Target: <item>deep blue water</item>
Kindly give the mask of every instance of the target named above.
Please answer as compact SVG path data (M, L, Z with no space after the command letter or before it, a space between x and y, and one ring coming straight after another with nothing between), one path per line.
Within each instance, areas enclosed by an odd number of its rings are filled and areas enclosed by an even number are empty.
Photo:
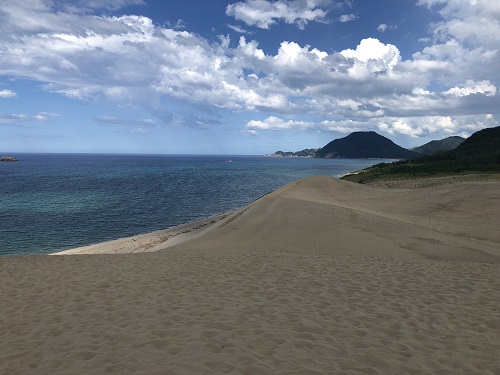
M259 197L296 179L313 175L326 175L334 177L384 161L378 160L275 158L244 156L179 156L48 154L15 154L20 161L15 163L0 163L0 255L20 255L49 253L132 235L149 232L193 221L244 206Z

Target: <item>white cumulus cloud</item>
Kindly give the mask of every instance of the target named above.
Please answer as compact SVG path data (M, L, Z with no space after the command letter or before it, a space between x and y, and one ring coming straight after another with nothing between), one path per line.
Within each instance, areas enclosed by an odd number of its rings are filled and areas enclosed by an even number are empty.
M165 98L207 108L241 112L246 111L257 114L254 121L247 123L245 130L252 133L268 130L289 129L331 131L378 128L411 136L468 132L473 127L495 125L496 119L483 116L497 114L500 107L498 88L500 80L498 43L483 45L473 37L461 34L449 26L451 21L471 23L470 17L485 18L493 28L490 37L500 34L486 2L477 1L477 8L454 1L421 0L421 5L438 9L443 18L438 28L432 29L434 44L430 44L404 61L397 45L382 42L375 38L362 39L357 45L338 52L326 51L290 40L281 42L277 51L267 51L247 35L232 43L229 36L220 36L219 42L210 41L193 32L157 25L148 17L132 15L116 17L66 10L56 10L51 1L35 0L20 1L3 0L0 16L0 76L17 77L37 82L47 91L78 100L104 100L146 108L156 118L171 124L177 116L161 105ZM301 23L297 15L306 10L326 12L333 2L312 0L274 1L255 0L234 3L232 9L259 10L254 16L269 27L275 22ZM1 123L12 123L25 120L15 115L3 115ZM96 121L117 124L124 119L103 117ZM12 90L0 90L0 98L16 97ZM140 121L133 126L144 129L150 124ZM210 127L218 123L194 121ZM283 10L276 16L268 16L278 8ZM308 21L324 19L311 16ZM48 115L40 113L40 120ZM452 126L444 119L450 118Z
M459 76L466 70L470 79L481 80L487 73L489 78L496 81L500 80L500 53L499 49L500 43L500 2L496 0L418 0L419 5L426 6L438 12L443 17L441 21L433 24L431 28L435 44L422 52L421 56L425 56L429 59L445 59L454 62L455 69L449 73Z
M290 120L286 121L280 118L274 116L270 116L264 120L252 120L247 123L246 128L250 130L283 130L295 128L305 129L313 126L313 124L308 122L300 121L296 121Z
M415 137L421 136L430 137L438 137L442 138L454 135L459 135L467 137L473 133L484 128L496 126L496 122L491 114L483 115L451 116L426 116L399 118L393 118L389 117L382 120L377 125L380 130L392 135L399 134Z
M497 88L488 81L487 80L479 82L475 82L469 79L463 87L454 87L443 93L445 94L454 95L460 97L466 96L474 94L483 94L487 96L495 96L497 92Z
M4 90L0 90L0 98L13 98L17 97L17 94L13 91L6 89L2 89Z
M281 21L290 24L294 24L303 29L310 21L323 21L327 14L327 9L331 4L332 0L279 0L275 1L261 0L245 0L247 1L229 4L226 9L226 15L234 17L250 26L255 26L264 29L268 29L273 25Z

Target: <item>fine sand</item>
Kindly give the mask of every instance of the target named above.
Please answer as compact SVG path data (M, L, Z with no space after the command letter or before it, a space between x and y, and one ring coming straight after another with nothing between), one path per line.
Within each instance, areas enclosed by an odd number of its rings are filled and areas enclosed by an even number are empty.
M109 254L132 253L153 252L165 249L190 240L202 235L213 225L231 215L231 212L219 215L191 223L149 233L114 240L71 249L52 254L50 255L66 255L89 254Z
M366 186L324 177L315 177L296 181L219 220L163 240L137 254L7 257L0 258L0 374L441 374L500 374L500 189L500 182L464 182L409 189ZM116 241L117 252L140 251L134 238Z

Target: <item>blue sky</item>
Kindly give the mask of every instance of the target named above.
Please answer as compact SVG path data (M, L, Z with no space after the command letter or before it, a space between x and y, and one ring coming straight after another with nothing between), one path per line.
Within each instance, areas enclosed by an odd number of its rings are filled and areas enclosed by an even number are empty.
M356 131L374 130L405 147L418 146L430 140L455 135L467 136L482 128L498 126L500 107L500 0L233 0L194 0L172 1L148 0L1 0L0 5L0 153L31 152L76 152L190 154L259 154L323 146L330 141Z

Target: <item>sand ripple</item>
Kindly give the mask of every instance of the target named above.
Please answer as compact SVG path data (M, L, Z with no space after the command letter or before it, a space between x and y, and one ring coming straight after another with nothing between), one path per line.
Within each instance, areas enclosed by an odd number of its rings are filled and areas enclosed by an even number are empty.
M0 374L11 374L500 374L500 266L494 253L496 234L472 239L473 232L459 238L452 233L453 214L447 214L451 221L435 230L410 211L427 208L422 204L396 210L389 201L383 210L364 203L362 194L355 208L349 208L349 201L336 200L337 206L315 190L308 190L309 204L299 197L301 184L250 206L235 219L189 242L154 253L103 255L8 257L0 259ZM465 243L469 250L454 250Z

